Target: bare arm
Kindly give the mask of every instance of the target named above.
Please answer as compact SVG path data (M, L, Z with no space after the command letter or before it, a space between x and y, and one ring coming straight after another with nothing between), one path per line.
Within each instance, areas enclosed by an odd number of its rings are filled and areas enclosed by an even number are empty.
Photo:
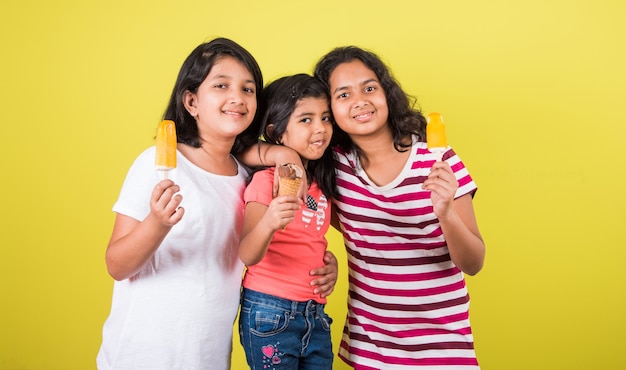
M303 168L301 159L298 153L294 150L288 147L261 142L252 146L243 152L237 155L239 160L246 165L251 167L266 166L274 166L286 163L294 163Z
M295 211L301 207L296 196L281 196L273 199L269 206L256 202L249 202L246 206L241 240L239 246L239 256L243 263L248 266L254 265L261 261L265 255L268 247L274 234L277 230L281 230L294 219Z
M471 195L467 194L454 201L453 212L451 212L445 217L440 219L440 223L453 261L461 270L470 275L475 275L482 269L485 256L485 244L479 232L473 208Z
M145 264L157 249L174 224L179 222L184 213L184 209L179 206L183 196L173 195L179 191L179 187L170 180L163 180L156 185L152 193L150 201L150 214L141 222L128 216L120 214L116 215L113 231L106 252L106 262L109 273L115 280L123 280L136 274Z
M454 195L458 187L458 183L449 165L445 162L435 162L428 178L424 183L424 189L431 190L431 196L434 211L439 220L444 236L446 240L452 261L464 272L470 275L476 275L483 267L485 255L485 245L479 231L473 207L471 194L466 194L455 200Z

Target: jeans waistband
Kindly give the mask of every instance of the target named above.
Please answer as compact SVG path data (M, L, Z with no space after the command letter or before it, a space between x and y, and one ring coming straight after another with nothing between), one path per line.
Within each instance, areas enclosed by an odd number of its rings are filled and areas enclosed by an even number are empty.
M305 302L294 301L256 291L242 287L242 302L248 300L257 304L272 307L283 309L289 311L293 314L297 313L308 314L317 312L322 313L325 305L312 300L304 301Z

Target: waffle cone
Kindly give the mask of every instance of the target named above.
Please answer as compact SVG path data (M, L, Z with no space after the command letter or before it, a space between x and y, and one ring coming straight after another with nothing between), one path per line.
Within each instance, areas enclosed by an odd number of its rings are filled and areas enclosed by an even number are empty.
M297 195L299 189L301 185L301 178L280 178L279 181L280 181L278 194L279 196L284 195Z
M288 163L282 165L278 167L279 184L279 188L278 195L296 195L301 185L302 175L303 171L296 165L292 163Z

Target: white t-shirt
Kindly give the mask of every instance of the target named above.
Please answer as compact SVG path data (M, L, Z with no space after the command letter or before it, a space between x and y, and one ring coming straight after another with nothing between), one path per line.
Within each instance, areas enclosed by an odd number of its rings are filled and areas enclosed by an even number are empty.
M247 170L239 164L238 176L222 176L207 172L194 165L178 151L177 155L178 167L170 172L170 178L180 186L185 213L180 222L173 227L151 259L138 274L128 279L114 282L111 312L103 327L103 340L97 359L98 369L230 369L232 327L237 314L243 265L237 255L244 210L243 195ZM140 155L129 170L118 200L112 209L116 212L142 221L149 214L149 200L154 187L161 178L154 167L155 148L151 147Z

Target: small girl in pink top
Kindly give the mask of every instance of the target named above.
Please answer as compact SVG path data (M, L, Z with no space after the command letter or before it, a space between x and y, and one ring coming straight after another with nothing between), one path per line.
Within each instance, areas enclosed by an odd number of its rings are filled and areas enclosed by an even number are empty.
M331 319L324 311L325 297L315 292L310 283L310 270L323 264L327 243L325 236L330 224L331 202L335 189L335 176L333 156L328 149L333 131L328 95L323 83L304 73L278 79L266 87L256 115L261 121L261 134L266 142L287 146L298 152L304 166L309 186L305 202L295 195L284 195L273 198L274 168L265 169L255 173L244 194L246 206L239 255L247 267L243 282L239 328L241 340L249 366L253 369L332 369L333 356L330 329Z

